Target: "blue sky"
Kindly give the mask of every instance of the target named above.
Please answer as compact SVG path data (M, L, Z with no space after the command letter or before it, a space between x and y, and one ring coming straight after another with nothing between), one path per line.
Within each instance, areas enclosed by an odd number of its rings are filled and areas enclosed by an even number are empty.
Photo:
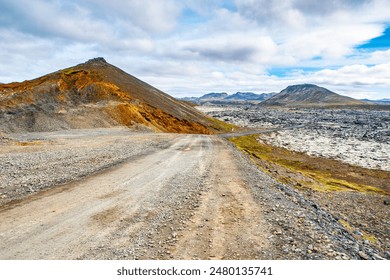
M357 49L368 50L372 49L377 50L384 50L389 49L390 45L390 25L388 25L381 36L377 37L374 38L363 44L357 47L359 48Z
M277 92L289 85L303 83L313 83L351 97L377 99L390 97L390 6L388 0L347 0L339 1L287 0L283 1L263 0L117 0L66 0L0 0L0 82L4 83L35 78L56 70L81 63L91 58L102 56L110 63L176 97L202 95L208 92L224 92L233 93L237 91Z

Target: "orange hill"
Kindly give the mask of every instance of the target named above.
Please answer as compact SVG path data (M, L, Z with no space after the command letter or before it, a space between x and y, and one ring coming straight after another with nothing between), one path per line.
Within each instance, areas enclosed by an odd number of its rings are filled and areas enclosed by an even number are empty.
M102 58L95 58L77 66L61 70L36 79L19 83L0 84L0 132L47 131L77 128L107 127L122 125L138 129L165 132L192 133L204 133L208 134L215 131L209 127L211 121L191 106L174 98L108 63Z

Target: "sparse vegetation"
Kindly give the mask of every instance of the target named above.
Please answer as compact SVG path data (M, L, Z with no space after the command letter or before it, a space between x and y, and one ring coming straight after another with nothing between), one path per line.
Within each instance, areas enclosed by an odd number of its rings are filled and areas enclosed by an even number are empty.
M41 141L36 140L34 141L24 141L16 142L16 145L21 146L30 146L43 145L43 142Z
M79 72L85 72L85 70L76 69L72 68L68 68L63 70L62 69L62 73L68 76Z
M283 183L288 183L294 185L299 188L310 188L319 191L350 191L367 192L383 194L387 194L386 191L378 187L360 183L360 180L356 178L351 174L354 172L340 174L340 166L344 169L353 168L347 164L324 158L320 158L309 156L303 153L294 152L283 148L271 146L267 144L258 142L256 135L248 135L250 136L235 137L230 139L239 149L250 155L256 164L269 173L273 173L276 178ZM359 172L364 172L366 182L369 176L372 181L381 179L380 175L384 172L359 168ZM382 184L379 181L377 185Z
M209 122L209 126L214 129L223 132L230 132L235 131L240 128L239 127L233 124L232 124L218 120L218 119L208 117Z
M377 241L377 239L372 235L365 232L361 232L361 231L357 229L352 226L346 221L342 219L339 219L339 223L343 225L347 230L349 232L355 235L355 237L359 237L359 239L362 239L370 241L372 243L376 243ZM360 234L355 234L358 232L360 232Z

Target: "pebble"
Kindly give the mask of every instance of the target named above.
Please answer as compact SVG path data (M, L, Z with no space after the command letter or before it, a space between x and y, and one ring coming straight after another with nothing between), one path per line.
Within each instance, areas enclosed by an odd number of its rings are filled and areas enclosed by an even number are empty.
M365 253L363 251L359 251L359 253L358 253L361 258L367 260L369 259L369 256Z

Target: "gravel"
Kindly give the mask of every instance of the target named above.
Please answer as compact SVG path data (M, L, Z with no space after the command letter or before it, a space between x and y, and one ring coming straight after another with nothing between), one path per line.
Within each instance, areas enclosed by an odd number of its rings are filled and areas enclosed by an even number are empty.
M240 162L247 175L246 180L247 185L250 186L259 203L264 207L266 215L265 216L271 228L271 235L268 237L272 244L273 251L266 252L263 258L267 259L378 259L387 258L384 252L366 240L360 240L356 238L340 223L340 219L321 207L319 203L309 198L306 193L302 193L290 186L278 182L268 175L256 168L247 156L234 149L235 156ZM364 258L359 252L364 253Z
M17 199L50 187L79 179L97 172L119 164L133 157L153 152L156 148L169 145L170 135L160 134L156 137L148 137L148 134L139 134L139 137L134 137L135 134L125 130L107 129L96 130L80 130L75 132L39 133L24 135L13 135L14 140L0 145L0 205L12 200Z
M269 245L265 250L258 252L257 259L321 259L338 260L361 259L385 259L390 257L367 241L357 239L340 223L339 218L334 216L318 204L290 186L281 184L257 168L246 155L235 149L231 144L226 141L239 165L240 170L245 175L244 182L249 188L258 203L264 211L263 215L266 221L269 233L268 239ZM186 169L170 181L170 187L161 192L160 200L154 203L153 208L159 211L150 216L148 227L143 228L130 238L132 246L121 248L109 245L103 246L98 250L92 250L80 259L170 259L175 258L172 250L179 241L189 222L196 213L202 202L202 197L210 190L206 183L205 179L209 177L210 163L201 170ZM139 211L139 222L143 220L148 206ZM239 259L239 255L232 254L230 259ZM210 219L206 219L201 226L205 226ZM253 216L253 223L257 222Z
M262 259L389 259L390 255L388 247L388 232L383 231L383 239L379 239L377 245L366 239L358 237L364 233L358 231L353 234L341 223L342 211L338 212L336 203L325 207L321 195L299 191L290 186L279 183L269 175L258 169L248 157L236 149L227 140L222 140L229 148L241 174L245 174L242 179L260 206L267 226L262 230L268 232L267 241L270 245L255 257ZM110 130L81 131L75 138L71 133L58 134L40 134L33 137L12 136L12 140L0 146L0 181L1 203L24 197L52 186L79 179L102 170L142 156L171 145L171 140L179 136L170 134L155 134L149 133L137 134L121 131ZM172 249L177 244L191 219L197 212L202 202L202 196L208 193L211 187L207 180L210 176L210 167L213 162L207 161L202 164L182 167L182 171L168 180L170 184L164 184L163 189L153 196L133 215L133 220L120 220L121 228L108 236L105 243L93 248L79 259L169 259L174 257ZM115 246L116 241L124 237L131 245L125 247ZM148 225L130 234L128 229L140 223L146 225L145 220ZM259 217L253 216L253 223L258 222ZM240 258L232 252L231 259ZM381 207L388 207L382 200ZM389 225L379 225L386 229ZM339 199L347 200L349 196Z

